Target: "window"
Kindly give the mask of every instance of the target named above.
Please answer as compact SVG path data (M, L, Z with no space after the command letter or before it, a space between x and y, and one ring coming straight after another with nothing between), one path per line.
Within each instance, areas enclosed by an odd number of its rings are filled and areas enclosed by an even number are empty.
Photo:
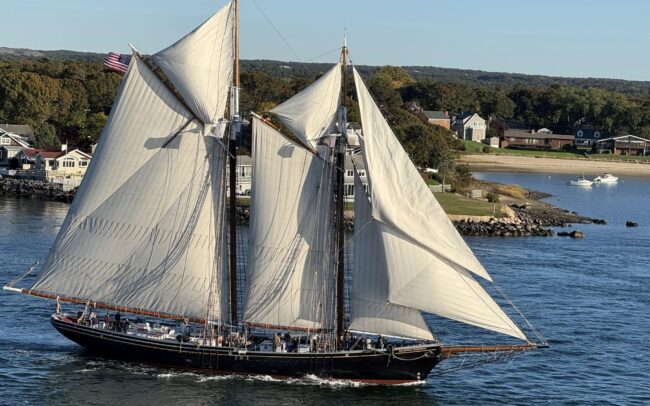
M366 175L365 171L360 171L362 170L358 171L359 176L361 177L365 177Z
M353 170L347 170L346 176L350 177L354 176L354 174Z
M66 158L63 162L63 167L66 168L74 168L75 166L75 160L72 158Z
M0 139L0 145L10 145L11 143L11 139L8 137L3 137L1 138Z
M354 185L346 184L348 185L344 185L344 195L347 196L353 196L354 194Z
M88 161L84 160L81 160L79 166L82 167L86 167L88 165Z

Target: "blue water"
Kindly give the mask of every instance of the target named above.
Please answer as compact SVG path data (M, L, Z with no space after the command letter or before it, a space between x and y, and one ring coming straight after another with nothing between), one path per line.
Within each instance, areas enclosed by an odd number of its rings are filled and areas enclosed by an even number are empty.
M556 237L499 238L479 237L469 238L468 242L494 278L550 343L550 349L532 352L509 361L429 377L424 385L401 387L364 386L343 382L330 383L314 379L282 381L265 378L210 377L95 358L58 334L49 324L52 302L0 292L0 404L155 404L243 404L247 405L382 404L426 405L433 404L650 404L650 299L648 257L650 246L650 179L624 177L620 184L587 189L566 186L569 176L530 174L480 173L477 178L512 183L554 194L548 201L588 216L607 219L608 225L574 225L587 236L581 240ZM0 282L5 282L24 272L34 260L45 256L66 213L66 204L0 198ZM474 330L428 318L442 340L452 340ZM641 223L639 228L625 228L626 219Z

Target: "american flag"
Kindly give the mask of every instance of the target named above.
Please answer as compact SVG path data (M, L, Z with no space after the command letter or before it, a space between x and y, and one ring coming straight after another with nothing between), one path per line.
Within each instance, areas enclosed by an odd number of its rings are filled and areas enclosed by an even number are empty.
M131 55L120 54L113 52L109 52L107 56L104 58L103 62L106 67L110 69L118 72L125 73L128 67L131 57Z

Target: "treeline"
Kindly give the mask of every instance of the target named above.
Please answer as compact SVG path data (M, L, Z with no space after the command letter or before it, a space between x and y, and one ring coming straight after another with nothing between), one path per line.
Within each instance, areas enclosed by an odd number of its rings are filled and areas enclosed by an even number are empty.
M579 124L589 124L616 133L630 133L650 138L650 96L642 94L625 94L597 87L585 87L554 84L545 87L517 85L511 86L489 86L456 82L420 79L405 68L385 67L378 68L360 67L361 72L391 125L416 163L423 166L446 166L447 149L455 147L449 132L426 125L413 109L403 108L416 104L427 110L444 110L451 115L464 112L477 112L495 122L502 120L515 120L528 123L532 126L546 126L561 132L571 132ZM87 148L96 141L105 123L122 76L106 70L101 64L47 59L25 59L19 62L0 62L0 123L25 123L33 126L37 135L34 145L41 148L54 147L65 141L72 147ZM285 64L273 61L243 61L241 80L242 87L241 108L245 115L252 111L264 113L305 87L332 66L328 64ZM350 120L359 121L355 108L354 85L350 83Z
M24 62L0 62L0 123L30 124L33 128L35 133L34 145L39 148L57 148L61 142L68 142L71 146L86 149L97 140L105 123L121 80L121 75L105 71L102 65L64 61L37 61Z

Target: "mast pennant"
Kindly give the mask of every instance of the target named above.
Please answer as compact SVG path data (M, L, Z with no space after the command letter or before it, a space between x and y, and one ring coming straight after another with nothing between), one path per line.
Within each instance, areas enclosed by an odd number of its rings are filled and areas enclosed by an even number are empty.
M370 183L371 223L376 224L378 236L383 253L389 281L387 302L425 311L476 326L526 340L525 335L494 301L472 276L474 274L491 281L490 277L448 218L444 211L426 185L381 113L356 69L353 69L363 129L362 150Z
M227 257L224 251L225 173L226 152L220 139L200 136L204 133L203 123L214 123L222 118L232 76L232 35L229 3L201 26L175 44L150 58L132 58L90 165L42 270L31 290L58 296L81 299L113 306L200 319L228 319L228 305L227 278L223 271ZM178 93L160 78L159 67Z

